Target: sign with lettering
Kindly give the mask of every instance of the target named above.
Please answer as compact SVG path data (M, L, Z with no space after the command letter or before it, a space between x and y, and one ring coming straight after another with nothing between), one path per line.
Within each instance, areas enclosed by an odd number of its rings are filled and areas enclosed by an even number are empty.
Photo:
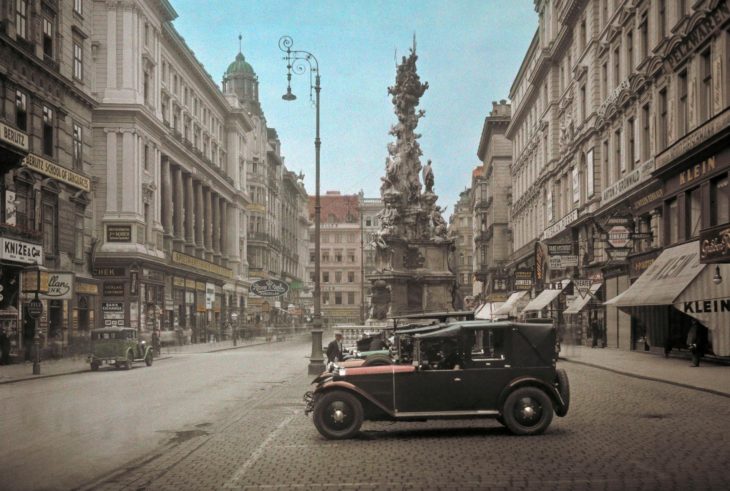
M607 242L613 247L618 248L622 248L627 245L631 238L631 233L627 227L620 225L616 225L611 228L608 233Z
M124 325L124 304L120 302L104 302L102 305L102 315L105 327L122 326Z
M33 319L38 319L43 312L43 303L37 296L28 303L26 308L29 316Z
M544 230L543 237L544 239L548 239L558 234L564 230L573 222L578 219L578 210L574 209L559 220Z
M74 274L72 273L48 273L48 289L47 293L43 295L43 298L52 299L71 299L73 294Z
M534 277L535 285L536 289L541 290L545 279L546 257L543 247L540 241L535 242L535 254Z
M131 242L132 238L132 229L131 225L110 225L112 224L106 226L106 242Z
M28 136L24 133L5 124L0 121L0 140L23 150L27 152L29 148Z
M207 283L205 291L205 306L207 310L212 309L215 301L215 285L211 283Z
M259 280L253 283L250 288L250 292L257 296L266 297L271 297L280 296L286 294L289 288L287 284L281 280L271 279L266 279L262 280Z
M632 256L629 261L629 278L637 278L652 265L659 255L659 251L655 250L648 253Z
M16 219L17 211L15 202L16 198L16 192L6 189L5 192L5 212L4 221L6 224L15 226L17 221Z
M53 178L87 192L91 192L91 182L89 178L47 160L41 157L31 153L26 156L22 163L22 165L42 174Z
M606 188L602 194L602 204L606 204L623 195L630 190L636 187L640 184L648 180L655 168L655 163L654 159L650 159L641 164L632 171L612 185Z
M0 238L0 259L10 260L27 264L36 264L43 265L43 250L41 245L29 243L18 239Z
M615 261L625 261L628 255L631 250L630 248L605 248L610 260Z
M98 295L98 285L91 283L84 283L77 281L76 284L76 292L80 294L94 295Z
M548 254L551 256L566 256L574 254L574 248L573 243L563 243L559 244L548 244Z
M585 298L589 293L590 288L593 282L589 279L573 279L573 283L577 291L581 298Z
M93 275L99 277L125 277L125 268L121 267L122 268L110 268L101 267L99 268L93 268Z
M520 291L528 291L532 289L533 281L533 271L528 269L519 269L515 271L514 289Z
M715 263L730 263L730 226L725 224L718 226L703 230L700 233L699 248L700 246L700 263L704 264Z
M173 250L172 257L172 263L180 264L228 278L232 278L232 270L196 257L187 255Z
M656 169L660 169L670 164L676 159L696 147L719 134L724 129L730 125L730 108L726 108L725 110L688 134L666 150L657 157Z
M105 282L102 290L104 296L120 296L118 297L124 296L124 283L120 282Z

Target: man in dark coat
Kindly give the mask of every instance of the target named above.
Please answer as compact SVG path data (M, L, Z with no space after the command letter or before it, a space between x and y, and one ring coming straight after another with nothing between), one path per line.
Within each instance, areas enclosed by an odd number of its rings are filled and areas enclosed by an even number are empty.
M341 332L335 332L335 339L329 343L326 354L328 362L342 361L343 357L343 349L342 344L343 336Z

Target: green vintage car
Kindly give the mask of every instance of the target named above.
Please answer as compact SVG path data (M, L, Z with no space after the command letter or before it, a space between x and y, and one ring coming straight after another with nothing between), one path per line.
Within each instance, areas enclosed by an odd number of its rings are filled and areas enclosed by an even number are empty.
M91 331L91 347L88 361L92 371L96 371L103 363L120 368L131 369L134 361L144 361L147 366L151 366L153 362L153 354L152 347L138 338L136 329L127 327L98 328Z

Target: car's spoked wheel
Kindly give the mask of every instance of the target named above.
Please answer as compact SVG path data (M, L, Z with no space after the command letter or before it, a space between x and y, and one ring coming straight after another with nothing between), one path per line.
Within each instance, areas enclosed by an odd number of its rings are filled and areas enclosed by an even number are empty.
M313 417L314 423L320 434L329 439L339 439L350 438L358 432L362 423L363 417L363 413L362 406L356 397L348 393L340 391L331 392L319 397L315 407Z
M506 426L514 433L520 435L529 435L542 433L550 425L553 415L553 405L548 395L543 391L534 387L524 387L514 391L510 394L505 402L502 413Z

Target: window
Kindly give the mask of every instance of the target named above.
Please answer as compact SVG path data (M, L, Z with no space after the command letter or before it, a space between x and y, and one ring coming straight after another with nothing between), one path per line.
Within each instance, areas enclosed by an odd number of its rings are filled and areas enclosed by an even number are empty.
M710 188L710 222L710 226L718 225L730 222L730 192L728 188L728 176L727 174L711 181Z
M666 228L667 226L666 238L668 241L667 245L678 242L679 238L679 219L677 198L673 198L667 202L666 207L667 207Z
M586 87L584 84L580 89L580 109L582 113L582 122L586 119L588 115L588 111L586 97Z
M323 272L322 273L322 282L327 283L329 283L329 272L325 271Z
M712 103L712 82L711 49L708 49L702 53L700 62L701 76L700 111L700 117L703 122L711 118L713 110Z
M51 19L44 17L42 23L43 21L43 50L44 56L49 58L53 58L53 22Z
M642 61L648 57L649 45L648 26L648 22L647 17L648 16L644 15L641 20L639 27L640 38L641 46L640 45L641 61Z
M336 251L335 254L335 262L340 263L342 262L342 252L340 251Z
M78 261L83 260L84 248L84 211L83 207L77 207L74 224L74 259Z
M628 31L626 38L627 47L626 45L627 53L627 70L630 74L633 70L634 64L633 47L634 49L633 31Z
M686 195L685 203L687 223L686 238L694 238L698 236L701 228L701 189L698 187L687 192Z
M613 71L613 86L614 88L618 86L620 81L620 52L619 47L615 47L613 54L613 64L614 62Z
M144 170L149 171L149 146L150 145L146 144L144 145L143 156Z
M342 272L340 271L336 271L335 274L335 283L342 283Z
M615 175L618 179L622 173L626 170L626 163L625 159L622 159L622 154L621 150L622 144L621 137L622 139L621 130L619 129L615 131L614 138L614 150L615 156L614 161Z
M149 80L150 78L149 73L146 69L144 72L143 79L143 93L144 103L147 105L151 104L150 103L150 99Z
M659 40L665 37L666 33L666 0L658 0L658 34Z
M83 0L74 0L74 12L80 15L84 14L83 13Z
M352 250L348 250L347 252L348 262L350 263L354 263L355 261L355 252Z
M650 146L650 104L645 104L642 109L642 120L641 143L641 155L642 161L647 161L650 157L651 153Z
M83 50L82 45L80 41L74 41L73 46L73 57L74 78L78 80L83 80Z
M602 80L601 89L601 96L603 101L607 97L608 89L608 63L604 62L602 66L602 72L601 76Z
M146 23L144 25L144 42L145 46L149 46L149 31L150 33L149 25L150 24Z
M372 225L372 221L370 217L367 217L365 221L365 225L368 227L370 227Z
M320 295L322 295L322 302L324 305L328 305L329 303L329 292L324 292Z
M349 271L347 274L349 283L354 283L355 281L355 274L353 271Z
M16 124L18 128L24 131L27 131L27 98L26 94L20 91L16 91Z
M687 132L688 126L688 88L687 71L686 69L678 74L678 137L684 136Z
M16 226L29 230L35 230L35 194L30 183L16 181L16 199L17 203L16 208Z
M79 124L74 122L73 125L73 132L72 136L73 140L73 165L75 169L82 169L82 164L83 138L82 128Z
M628 170L632 170L636 161L637 154L636 153L636 148L635 135L636 127L634 118L630 118L628 121Z
M314 282L315 280L315 275L314 271L310 271L309 274L309 280L310 282Z
M54 129L53 110L44 104L43 109L43 153L48 156L53 157L54 141Z
M342 292L335 292L335 304L338 305L342 305Z
M663 150L666 146L668 142L667 131L668 133L668 114L667 93L667 89L665 88L659 91L659 108L658 126L656 134L657 138L657 152Z
M353 292L347 292L347 303L351 305L355 304L355 293Z
M57 215L56 196L47 200L44 199L42 209L42 222L43 246L46 256L57 256Z
M27 0L16 0L16 29L17 35L24 39L28 39L28 4Z

